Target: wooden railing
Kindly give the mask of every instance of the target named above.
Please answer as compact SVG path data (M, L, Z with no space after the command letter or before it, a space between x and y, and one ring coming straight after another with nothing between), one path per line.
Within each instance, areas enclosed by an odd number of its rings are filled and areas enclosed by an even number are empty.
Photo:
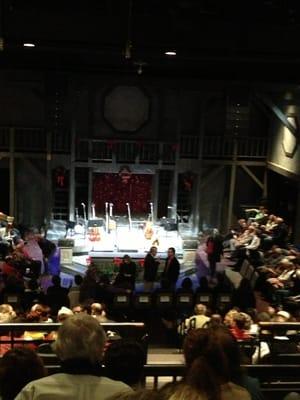
M197 135L182 135L178 144L176 139L171 142L156 141L95 139L80 139L75 143L77 161L85 162L89 161L96 162L136 163L147 164L175 164L177 158L186 159L215 158L266 158L267 152L267 139L259 137L206 136L205 135L201 144L201 138ZM43 128L12 127L0 127L0 151L6 152L10 151L12 145L15 152L26 152L45 153L49 150L54 153L63 153L70 154L71 150L71 141L70 132L58 133L52 133L48 139L46 132ZM47 149L47 139L49 148Z
M10 151L12 145L15 152L20 152L47 153L47 136L44 128L32 127L0 127L0 151L6 152ZM67 132L59 134L53 133L50 138L50 144L51 152L56 153L70 153L70 134Z

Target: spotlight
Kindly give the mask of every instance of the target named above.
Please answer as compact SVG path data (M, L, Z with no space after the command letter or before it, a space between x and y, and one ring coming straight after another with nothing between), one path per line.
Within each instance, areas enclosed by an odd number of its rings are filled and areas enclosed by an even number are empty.
M148 65L147 63L141 60L139 60L132 63L137 67L137 71L136 69L138 75L141 75L143 72L144 71L143 68Z
M31 48L35 47L35 44L34 43L26 42L28 43L23 43L23 47L31 47Z
M176 56L176 51L172 50L173 51L169 50L171 51L167 51L166 50L165 55L170 56Z

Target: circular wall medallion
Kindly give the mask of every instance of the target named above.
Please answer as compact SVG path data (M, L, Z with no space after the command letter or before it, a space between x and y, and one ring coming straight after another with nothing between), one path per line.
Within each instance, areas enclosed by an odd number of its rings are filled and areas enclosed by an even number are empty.
M117 86L108 92L104 100L104 119L116 130L122 132L129 132L134 133L144 125L149 119L150 102L148 96L139 88L135 86Z

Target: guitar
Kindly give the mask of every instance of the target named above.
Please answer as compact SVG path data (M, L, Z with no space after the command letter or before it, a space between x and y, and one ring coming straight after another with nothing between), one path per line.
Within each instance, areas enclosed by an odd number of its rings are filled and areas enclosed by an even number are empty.
M88 232L89 240L92 241L99 241L101 240L100 229L98 226L88 227ZM95 204L93 203L91 204L92 214L92 219L95 220L96 218L95 208Z
M109 203L109 231L116 230L116 222L113 218L113 203Z
M126 203L127 207L128 214L129 226L129 230L132 230L132 222L131 215L130 204L128 203Z
M81 234L82 236L85 232L85 226L81 223L79 221L79 217L78 208L75 208L75 215L76 223L74 227L74 232L77 234Z
M154 232L153 227L153 204L154 203L150 202L150 213L148 217L148 219L146 223L144 231L144 235L147 240L151 240L153 236Z
M108 206L108 202L105 202L105 216L106 228L106 232L109 232L109 219Z
M92 203L91 206L91 212L92 210L91 215L92 213L92 219L96 219L95 207L95 203Z

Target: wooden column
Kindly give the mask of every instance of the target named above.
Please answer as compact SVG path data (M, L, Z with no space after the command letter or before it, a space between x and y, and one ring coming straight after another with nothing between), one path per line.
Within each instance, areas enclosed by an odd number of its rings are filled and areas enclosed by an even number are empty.
M51 218L53 202L52 185L52 133L49 131L47 131L46 136L46 145L47 147L46 152L47 150L46 159L46 203L45 207L46 213L46 218L48 222Z
M181 100L182 96L180 91L178 91L177 96L177 122L176 137L175 135L176 140L175 147L176 145L175 156L175 164L173 172L172 190L170 198L170 202L169 206L171 206L170 213L168 209L168 216L170 216L176 220L177 220L177 213L178 191L178 179L179 165L180 151L179 147L181 134Z
M88 198L87 213L87 217L88 219L92 219L91 204L92 206L93 200L92 196L93 194L93 169L90 167L89 166L88 173Z
M74 221L75 219L75 172L76 150L76 123L74 117L72 121L71 132L71 158L70 169L69 190L69 220Z
M170 213L171 218L174 218L176 221L177 213L177 204L178 184L178 162L176 159L176 164L174 169L172 185L172 191L171 200L169 206L171 206Z
M267 168L266 165L264 169L263 186L263 198L267 198L268 194L268 183L267 176L268 178L267 173Z
M200 214L201 214L201 194L202 186L201 188L202 174L202 170L203 144L205 132L205 120L204 116L205 102L201 98L199 106L199 114L198 151L198 167L196 173L195 186L193 192L193 198L191 214L192 218L192 229L194 234L198 234L198 232L202 230Z
M227 230L229 230L231 226L232 222L233 210L234 199L236 180L237 160L238 144L237 139L234 140L233 159L233 163L231 167L231 171L230 184L229 192L228 211Z
M157 169L156 168L155 173L153 176L152 189L152 198L153 206L154 222L156 222L158 217L158 207L159 189L159 170Z
M9 212L10 216L14 216L15 214L15 161L15 130L14 128L10 128L9 135L9 186Z

